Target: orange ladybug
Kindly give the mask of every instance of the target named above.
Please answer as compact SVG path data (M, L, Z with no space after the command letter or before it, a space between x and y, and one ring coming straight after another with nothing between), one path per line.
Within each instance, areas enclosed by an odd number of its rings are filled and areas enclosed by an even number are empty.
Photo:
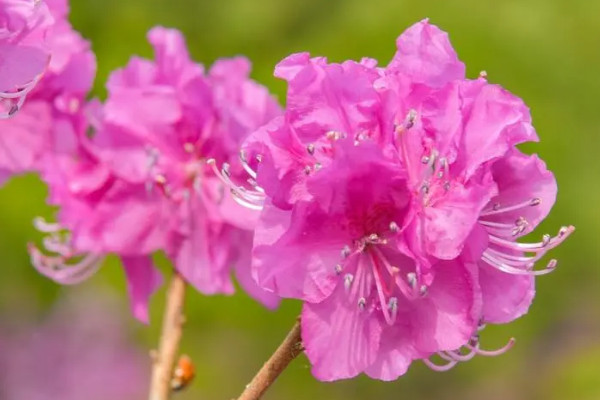
M193 379L195 375L195 368L192 361L190 357L186 355L181 355L173 373L173 376L171 380L171 389L174 391L179 391L183 389L188 386Z

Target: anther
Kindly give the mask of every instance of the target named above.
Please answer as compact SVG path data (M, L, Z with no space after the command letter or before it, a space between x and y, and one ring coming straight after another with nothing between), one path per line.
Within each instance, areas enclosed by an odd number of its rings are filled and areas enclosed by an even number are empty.
M358 300L358 306L361 311L363 311L365 309L366 303L366 299L364 297L360 297Z
M530 203L531 206L536 206L540 204L541 203L541 199L539 198L533 198Z
M551 239L551 235L549 234L544 234L542 238L542 244L543 246L547 246L550 243Z
M315 151L315 147L314 144L308 144L306 148L308 153L311 155L313 155Z
M395 297L391 297L388 302L388 308L393 312L397 311L398 305L398 299Z
M337 275L341 274L342 270L342 266L339 264L337 264L334 269L336 274Z
M410 287L414 289L416 286L417 282L417 278L416 273L412 272L408 272L410 273L407 273L407 280Z
M349 290L352 284L354 278L352 274L346 274L344 277L344 286L346 290Z
M303 170L306 175L309 175L311 172L312 171L311 166L308 165L304 167L304 170Z
M389 223L389 228L391 232L396 233L399 231L399 227L396 222L393 221Z
M485 79L487 78L487 72L485 70L482 70L481 72L480 70L479 77Z
M313 167L315 172L316 171L317 171L321 169L322 168L322 164L320 163L315 163Z
M188 142L184 144L184 150L188 153L193 153L195 148L193 144Z
M406 129L411 129L414 124L415 120L417 116L417 111L413 109L410 109L408 113L405 121Z
M347 258L351 253L351 250L349 246L347 245L342 249L341 254L343 258Z
M428 291L428 287L426 285L422 285L419 290L419 294L422 296L425 296L426 295Z
M154 177L155 182L161 185L167 184L166 183L166 177L163 175L159 174Z
M425 155L421 159L421 163L426 164L428 164L430 160L430 157Z
M368 239L370 242L374 242L378 241L379 237L376 233L375 233L368 235Z
M328 131L326 134L326 138L330 140L336 140L340 139L341 135L340 132L334 131Z

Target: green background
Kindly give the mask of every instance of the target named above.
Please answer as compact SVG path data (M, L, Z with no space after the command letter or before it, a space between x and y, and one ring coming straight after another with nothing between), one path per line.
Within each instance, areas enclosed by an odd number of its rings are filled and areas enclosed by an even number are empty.
M535 234L554 233L561 225L574 224L578 231L550 256L560 259L558 271L538 279L536 299L528 315L509 325L488 327L483 334L483 346L495 349L513 335L518 342L512 351L498 358L479 357L446 373L436 373L416 362L405 376L390 384L363 378L324 384L311 377L308 361L302 356L289 367L264 398L269 399L558 399L600 399L600 282L599 253L600 203L598 138L600 124L600 1L590 0L435 0L348 0L255 0L72 0L72 23L91 42L100 66L94 94L104 96L104 83L111 69L123 66L131 55L152 56L144 34L156 24L182 29L194 58L208 66L217 58L243 54L253 60L253 76L284 100L285 85L271 76L275 63L292 52L307 51L337 61L374 57L384 66L394 54L396 37L408 26L425 17L447 31L471 78L486 69L489 81L500 84L523 98L530 108L542 142L525 147L526 151L539 153L559 180L559 196L553 211ZM265 310L241 292L232 297L204 297L190 290L186 305L188 318L182 349L193 357L199 373L191 388L177 395L177 399L231 399L237 395L291 327L301 304L287 299L276 313ZM30 265L24 243L39 239L30 222L35 215L51 216L53 212L45 203L46 190L35 176L14 177L0 192L0 314L6 324L11 315L32 315L41 321L56 300L75 288L58 286L37 274ZM122 306L110 312L123 313L128 306L124 277L116 258L112 258L101 271L78 290L100 287L118 294ZM157 342L164 290L152 300L152 324L147 328L127 316L125 326L142 349L149 349Z

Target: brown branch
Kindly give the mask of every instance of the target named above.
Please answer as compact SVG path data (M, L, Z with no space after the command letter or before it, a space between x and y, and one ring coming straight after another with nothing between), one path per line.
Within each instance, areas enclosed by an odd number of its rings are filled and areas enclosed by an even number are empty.
M288 365L294 359L303 351L303 347L301 337L300 321L298 320L281 344L269 359L258 372L239 397L238 400L258 400L267 390Z
M171 382L174 366L178 353L178 349L181 338L184 321L183 307L185 294L185 282L179 273L175 271L171 279L166 296L166 304L164 313L162 329L158 349L153 355L154 360L150 387L149 400L165 400L169 399L171 392Z

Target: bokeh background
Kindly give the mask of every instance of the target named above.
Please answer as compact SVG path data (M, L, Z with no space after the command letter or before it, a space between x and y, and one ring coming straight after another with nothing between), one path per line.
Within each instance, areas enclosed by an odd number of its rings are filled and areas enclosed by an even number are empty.
M84 36L91 40L98 59L99 71L94 94L103 98L105 79L111 70L124 65L132 54L152 56L144 34L156 24L182 29L195 59L209 66L218 57L246 54L254 63L253 76L284 100L285 85L271 76L275 63L292 52L306 51L338 61L373 56L384 66L393 55L395 38L411 24L425 17L446 30L472 78L485 69L491 82L500 84L522 97L530 107L542 142L524 148L540 154L559 181L559 196L553 212L535 235L554 233L563 224L574 224L578 231L551 255L559 259L559 270L538 279L537 296L529 314L512 324L485 329L483 345L495 349L513 335L518 343L508 354L495 358L478 357L445 373L436 373L416 363L403 378L389 384L364 378L325 384L313 379L304 355L294 362L266 395L264 399L380 399L485 399L600 400L600 150L600 0L327 0L71 0L71 21ZM25 243L40 240L31 223L35 215L53 216L54 210L45 205L46 188L34 175L14 178L0 190L0 352L0 383L11 396L5 400L58 399L96 399L134 400L145 398L150 362L147 351L157 343L164 289L152 299L152 325L142 326L129 315L123 273L116 259L110 259L96 276L77 287L59 287L36 273L29 263ZM232 297L205 297L190 291L186 303L188 319L182 349L194 359L199 373L190 389L176 395L175 399L230 399L236 396L288 331L300 309L300 302L287 300L277 312L267 312L241 292ZM44 388L37 391L18 391L14 388ZM107 387L123 389L106 393Z

